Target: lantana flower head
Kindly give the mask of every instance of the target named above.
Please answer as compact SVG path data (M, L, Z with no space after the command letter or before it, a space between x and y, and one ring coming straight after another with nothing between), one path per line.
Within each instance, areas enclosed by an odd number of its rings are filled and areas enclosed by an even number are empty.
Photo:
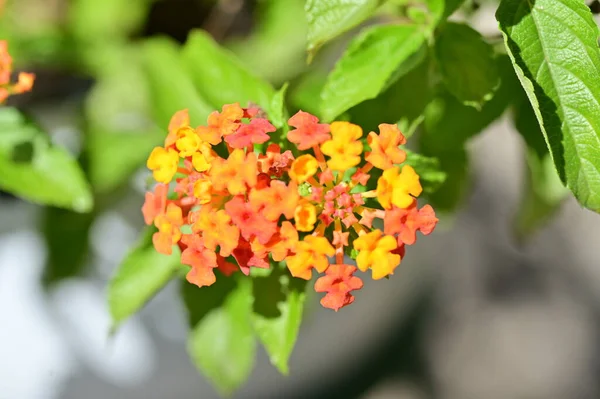
M405 256L407 246L415 243L417 230L426 236L433 231L438 220L432 207L428 205L418 208L417 198L422 192L419 175L410 165L403 165L407 157L401 146L407 141L395 124L380 124L378 133L370 132L365 136L360 126L347 122L321 123L316 116L300 111L288 120L287 143L269 142L276 128L257 107L242 108L238 103L226 105L211 114L205 126L191 127L187 110L178 111L171 120L164 145L154 148L148 159L147 165L158 184L148 193L142 209L145 222L157 227L153 239L157 251L167 254L177 245L181 251L181 263L190 267L186 280L201 287L211 285L216 281L215 268L226 276L238 270L247 276L252 268L269 268L273 262L285 262L292 277L309 280L316 274L320 275L315 284L315 291L325 293L320 304L335 311L354 302L354 292L362 288L363 282L357 272L369 272L374 280L388 277L395 272ZM373 168L381 170L379 178L372 177ZM349 257L355 259L357 266L349 265Z
M16 83L11 82L11 76L13 72L13 60L8 51L8 42L5 40L0 40L0 103L2 103L11 95L24 93L31 90L36 76L32 73L22 72L18 74Z

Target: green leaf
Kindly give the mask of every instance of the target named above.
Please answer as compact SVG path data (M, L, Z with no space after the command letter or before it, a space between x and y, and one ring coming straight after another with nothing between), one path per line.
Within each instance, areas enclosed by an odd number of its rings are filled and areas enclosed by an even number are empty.
M35 126L27 122L14 108L4 107L0 109L0 188L32 202L70 209L80 212L89 212L93 206L93 197L85 176L78 163L67 151L48 142L48 137Z
M455 149L442 152L435 155L439 162L440 169L446 174L446 178L442 184L434 191L427 195L429 201L436 211L445 212L451 212L456 210L462 203L464 199L471 182L469 174L469 162L467 154L464 149Z
M447 175L441 168L439 160L434 157L430 157L419 154L403 148L407 155L406 160L404 164L412 166L420 177L420 181L425 194L431 194L438 190L441 185L445 182Z
M183 66L179 49L175 42L166 38L154 38L148 40L143 47L143 65L150 89L154 119L159 127L166 129L173 114L177 111L188 108L192 125L204 124L208 116L214 109L203 98L196 89L192 80ZM215 61L211 61L204 64L211 64Z
M225 104L238 102L244 107L251 103L257 104L263 108L270 117L272 113L271 106L271 101L275 94L273 87L268 83L259 78L251 72L229 51L221 47L205 32L198 30L191 33L183 49L182 56L183 62L197 89L206 100L215 108L219 108Z
M306 18L308 22L308 51L313 54L326 42L345 32L364 21L372 15L381 2L380 0L307 0L305 7Z
M517 102L515 109L515 126L523 138L526 144L526 173L521 200L513 224L513 230L518 241L522 241L544 225L558 210L570 191L565 188L557 174L533 109L523 93L523 101Z
M289 117L287 110L285 106L285 97L289 83L285 83L275 94L271 101L270 107L272 114L268 116L275 127L280 128L284 127Z
M442 27L436 38L435 47L435 52L443 81L449 92L455 96L462 103L480 109L483 103L491 99L500 81L492 46L485 42L481 34L466 24L448 23Z
M310 71L302 76L292 87L289 93L288 100L291 108L296 111L301 110L308 112L320 118L322 118L318 101L321 92L325 84L327 77L324 73L322 74L315 71Z
M145 131L120 133L108 131L102 131L99 126L89 135L88 144L91 153L90 160L90 180L97 192L102 193L109 192L122 184L139 168L143 166L154 146L161 145L167 133L152 127Z
M227 47L232 49L241 61L265 79L273 83L281 83L294 77L306 67L305 56L307 29L306 19L298 17L304 13L304 0L263 0L256 3L258 16L250 36L238 37L227 43Z
M448 17L454 13L465 1L466 0L445 0L444 3L444 9L443 16L442 16L444 19Z
M85 267L89 248L89 233L96 216L96 212L84 213L78 213L63 209L51 207L45 207L42 218L42 230L47 249L47 256L43 279L44 284L50 285L66 278L78 276Z
M174 250L172 255L164 255L157 252L152 243L152 235L156 232L156 228L146 228L139 243L129 253L118 267L108 286L108 295L109 309L113 323L113 330L126 319L138 311L173 278L180 266L179 250Z
M426 107L432 99L433 93L430 86L430 77L429 72L430 66L429 57L421 58L421 62L402 76L386 90L374 99L365 101L352 108L350 112L352 122L362 126L365 132L376 131L381 123L397 123L400 129L407 138L413 134L424 118L424 112Z
M598 28L588 7L581 0L503 0L495 15L505 38L505 44L521 83L526 92L545 137L559 176L583 206L595 211L600 212L600 122L600 53L598 49Z
M321 108L323 118L328 121L334 118L350 108L366 100L374 98L387 86L389 80L400 65L420 49L427 37L427 31L423 26L415 25L384 25L371 28L363 32L353 40L328 77L327 81L321 93Z
M259 339L265 347L271 362L282 374L289 374L288 360L293 350L301 323L305 299L306 281L294 278L290 276L284 264L272 263L269 275L265 277L253 277L254 310L252 319L254 328Z
M501 84L493 98L484 104L480 111L472 107L466 106L460 102L446 91L442 91L426 108L424 120L424 131L420 141L427 149L427 155L432 155L452 149L462 149L466 141L477 134L501 116L514 98L514 93L520 90L517 80L509 60L507 56L498 56L496 61L500 72Z
M226 277L219 275L215 284L209 287L199 288L184 282L184 299L190 318L191 329L188 339L188 351L195 365L215 386L222 395L230 395L242 384L246 381L253 367L256 346L251 322L252 302L252 291L251 280L247 278Z
M150 0L130 0L124 8L122 0L105 0L101 2L94 0L72 0L64 11L68 11L69 30L80 40L93 41L108 41L122 38L131 33L143 23L145 17L150 4Z

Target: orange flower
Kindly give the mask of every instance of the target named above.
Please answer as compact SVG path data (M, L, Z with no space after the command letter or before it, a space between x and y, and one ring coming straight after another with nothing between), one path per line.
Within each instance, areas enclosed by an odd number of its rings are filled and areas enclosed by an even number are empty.
M227 189L231 195L245 194L248 187L254 187L257 182L257 159L255 153L249 153L245 155L243 150L236 149L232 151L227 160L216 158L212 165L210 178L214 189L220 191Z
M218 266L217 261L217 256L215 252L205 247L203 240L199 235L193 234L188 235L183 235L181 239L182 243L188 247L182 251L181 258L182 264L191 266L191 270L187 273L186 277L187 281L200 287L212 285L216 281L216 277L213 270Z
M434 229L438 221L433 209L430 205L426 205L417 211L417 203L415 199L412 204L407 209L395 208L386 212L384 220L384 228L385 234L398 234L398 241L410 245L416 243L416 233L419 229L423 235L429 235Z
M303 241L298 242L296 249L296 254L287 258L287 266L293 276L307 280L311 279L311 271L314 267L318 272L323 273L329 265L328 257L335 255L335 250L325 237L321 237L309 235L305 237Z
M263 214L255 211L250 203L244 201L243 196L237 196L225 204L225 210L231 218L233 222L240 230L243 237L248 241L255 236L261 244L266 244L276 232L277 228L276 223L265 218Z
M372 278L376 280L380 279L390 274L393 274L394 269L399 265L401 260L399 255L391 253L397 248L397 243L393 236L382 236L381 230L373 230L372 232L361 235L354 242L354 248L359 252L356 260L358 268L363 272L370 268L372 271Z
M284 182L277 180L270 181L270 186L260 190L252 190L249 196L249 200L256 212L260 211L264 215L266 219L273 221L277 221L282 214L288 219L294 217L295 212L299 199L298 188L296 183L292 182L287 186Z
M297 245L299 239L297 230L294 227L289 221L284 221L281 226L279 233L278 241L272 245L270 249L271 255L274 261L282 261L286 258L290 251L294 249Z
M17 83L13 87L13 93L18 94L30 91L34 85L35 76L33 73L19 72Z
M265 155L261 154L258 157L259 171L267 174L270 176L280 177L289 170L294 159L292 152L288 150L281 154L281 149L279 145L272 143L267 147Z
M220 113L216 111L210 114L208 118L208 126L199 126L196 131L202 140L214 145L216 145L220 143L223 137L234 133L238 128L244 115L244 112L237 102L234 104L227 104L222 107L222 112Z
M31 90L35 79L35 74L24 72L19 73L17 82L11 86L10 81L12 70L12 65L13 61L12 58L8 52L8 43L4 40L0 40L0 102L3 102L10 94L20 94Z
M386 124L379 124L380 135L370 132L368 136L368 142L371 152L366 154L365 159L377 168L384 170L391 168L396 164L400 164L406 160L406 153L398 146L405 144L406 140L396 125Z
M147 161L147 167L152 170L154 179L158 182L167 184L171 181L177 171L179 160L178 153L172 149L166 149L162 147L155 147L151 153Z
M145 195L145 201L142 210L144 220L147 225L151 225L156 217L164 212L166 207L167 198L168 190L168 186L164 184L157 184L154 193L148 191Z
M305 150L318 145L329 139L329 125L318 123L318 118L308 113L301 111L299 111L287 121L289 125L298 128L288 132L287 137L289 141L296 144L299 150Z
M216 211L209 206L203 206L199 211L193 214L190 221L193 223L192 228L193 232L201 232L206 247L214 251L219 245L220 249L220 255L225 257L229 256L238 244L239 233L239 228L231 224L231 217L222 209Z
M250 271L250 267L267 268L269 267L269 264L266 255L262 254L257 254L253 252L250 243L244 239L240 237L239 243L233 252L233 256L238 264L241 271L244 275L249 275Z
M6 85L10 83L10 78L12 71L12 64L13 60L8 51L8 42L5 40L0 40L0 85Z
M289 171L289 175L292 180L300 184L303 183L313 176L317 171L318 167L318 163L316 159L310 154L306 154L301 156L294 160Z
M269 140L270 136L266 133L271 133L276 131L275 127L265 119L259 118L251 120L249 124L242 124L237 130L237 131L229 135L225 136L225 141L229 144L231 148L243 148L251 146L254 144L261 144Z
M320 301L323 306L337 311L355 301L352 291L362 288L362 280L355 275L357 270L365 272L370 268L373 279L380 279L393 273L405 255L406 245L414 243L418 229L425 235L432 232L438 220L430 205L417 210L416 198L422 191L418 175L411 166L395 167L405 160L405 153L397 147L406 141L396 125L380 124L378 134L371 132L368 138L370 149L363 157L362 128L349 122L336 122L321 125L316 117L301 111L287 121L296 129L288 133L288 139L304 152L295 159L290 150L283 152L278 144L268 142L275 128L258 107L241 108L238 104L231 104L210 115L207 126L191 129L187 110L178 111L171 120L165 146L153 149L147 163L158 183L154 192L148 192L142 210L146 223L154 223L158 229L152 240L159 252L170 253L175 243L181 249L181 262L192 267L187 274L188 281L201 287L213 284L217 280L213 269L218 268L226 276L238 270L249 276L251 267L268 268L275 262L285 261L291 276L309 280L313 269L322 274L316 281L315 291L327 293ZM373 166L383 170L375 191L368 186ZM345 264L343 259L357 250L356 267ZM182 235L183 223L189 223L193 233ZM174 192L169 194L169 182L177 175ZM381 220L386 234L374 228ZM254 144L268 144L265 152ZM347 173L351 167L357 167L353 173ZM218 144L218 154L211 146Z
M315 283L315 292L328 292L320 301L322 306L337 311L341 308L354 302L354 296L350 294L351 291L360 289L364 286L361 279L353 275L358 269L354 266L342 264L337 264L328 266L325 276L319 278Z
M159 231L153 234L153 243L156 250L160 253L168 255L172 254L172 246L176 244L180 239L182 234L181 233L180 228L183 224L182 211L180 207L172 203L170 203L167 207L165 214L158 215L154 222Z

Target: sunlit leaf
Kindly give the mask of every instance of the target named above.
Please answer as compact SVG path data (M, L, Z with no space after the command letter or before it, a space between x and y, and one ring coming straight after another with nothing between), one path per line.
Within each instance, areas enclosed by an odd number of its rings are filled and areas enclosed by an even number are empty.
M198 30L191 33L183 49L182 57L183 62L197 89L204 98L215 108L221 109L221 105L238 102L244 107L251 103L259 104L270 116L271 112L271 101L276 92L271 85L251 72L229 51L221 47L205 32Z
M371 16L382 1L378 0L307 0L305 7L306 18L308 22L308 51L314 54L323 44L359 24Z
M87 212L91 210L93 205L93 199L91 191L84 174L75 158L65 150L49 143L49 138L35 126L27 121L13 108L5 107L0 109L0 188L32 202L70 209L80 212Z
M214 109L199 93L195 87L194 82L180 60L180 51L176 43L166 38L152 38L145 43L143 49L143 66L149 85L154 118L158 126L166 130L171 117L177 111L188 108L191 121L194 126L205 123L208 116Z
M551 155L561 180L567 185L581 204L592 210L600 212L600 96L600 53L598 49L599 30L589 9L582 0L502 0L496 15L505 38L506 46L520 81L527 94L550 150Z
M324 120L331 120L350 108L362 102L376 97L389 84L389 80L400 65L420 49L428 34L426 29L419 25L382 25L367 29L353 40L328 77L327 81L321 93L321 110Z

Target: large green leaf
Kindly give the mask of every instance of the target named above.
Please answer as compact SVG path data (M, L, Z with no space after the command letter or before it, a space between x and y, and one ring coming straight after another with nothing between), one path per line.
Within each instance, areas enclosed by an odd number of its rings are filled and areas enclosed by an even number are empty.
M323 44L364 21L369 18L382 1L379 0L306 0L305 11L308 24L308 51L314 54Z
M461 149L466 141L480 132L503 114L514 98L514 93L521 90L509 60L507 56L498 56L496 61L500 71L501 83L494 96L490 101L486 102L480 110L464 105L446 91L442 91L428 106L425 111L424 130L421 140L427 148L429 156L451 149Z
M188 108L192 125L203 124L214 107L208 104L198 92L188 72L183 68L179 49L176 43L169 39L163 38L152 38L145 43L143 49L143 62L144 70L148 80L153 108L154 119L159 127L166 129L172 115L177 111ZM212 60L204 64L211 64L216 61Z
M327 81L321 93L321 107L322 115L325 120L331 120L350 108L366 100L374 98L389 84L389 80L392 76L399 78L394 72L405 61L419 50L428 36L428 31L425 26L413 24L411 25L390 25L376 26L366 30L353 40L328 77Z
M498 86L500 81L492 46L485 42L481 34L466 24L448 23L442 27L436 38L435 47L435 52L443 81L449 92L455 96L462 103L473 106L479 109L484 102L492 98L493 93Z
M406 137L410 137L423 120L425 108L432 99L433 93L431 89L429 72L431 63L429 57L421 57L420 63L402 76L381 94L374 99L365 101L350 109L351 121L361 126L366 132L377 131L378 125L382 123L393 123L397 122L400 129Z
M90 151L90 180L97 192L108 192L121 185L137 170L144 165L147 158L154 146L161 144L167 134L155 127L149 127L146 131L132 132L115 132L102 130L100 126L89 133L88 144Z
M299 330L302 319L305 300L305 293L306 281L300 279L292 278L287 271L284 264L273 264L267 276L256 276L252 278L254 299L253 312L253 325L257 335L268 353L271 363L286 375L289 371L288 360L293 350Z
M225 277L218 274L216 283L211 286L199 288L188 283L184 283L183 297L189 314L191 329L188 339L188 351L195 365L214 385L221 394L230 395L242 384L246 381L253 367L256 346L251 322L252 306L252 287L250 278Z
M66 150L50 144L47 136L31 123L27 122L23 116L14 108L5 107L0 109L0 188L32 202L70 209L80 212L87 212L91 210L93 205L93 197L85 176L78 163Z
M229 51L221 47L205 32L199 30L191 33L182 53L183 62L194 83L196 88L205 99L215 108L220 108L224 104L238 102L244 107L250 102L260 105L270 116L271 112L271 101L276 92L271 85L251 72Z
M595 211L600 212L600 53L598 49L598 28L588 7L580 0L503 0L496 14L505 38L505 44L522 85L526 92L545 137L560 178L570 189L581 204Z
M520 241L528 237L550 219L558 210L569 192L559 179L534 112L524 93L522 101L517 101L515 108L515 126L525 141L526 147L526 172L521 199L513 224L513 228L516 238Z
M280 83L290 79L306 68L305 55L307 28L306 19L298 17L304 13L304 0L263 0L256 3L258 17L252 32L250 36L237 37L227 44L241 61L264 78L271 82Z
M170 281L180 267L179 250L174 250L172 255L168 256L158 253L152 245L152 236L156 228L147 228L138 244L125 258L117 269L108 286L108 295L109 309L113 323L113 328L138 311L157 293Z

